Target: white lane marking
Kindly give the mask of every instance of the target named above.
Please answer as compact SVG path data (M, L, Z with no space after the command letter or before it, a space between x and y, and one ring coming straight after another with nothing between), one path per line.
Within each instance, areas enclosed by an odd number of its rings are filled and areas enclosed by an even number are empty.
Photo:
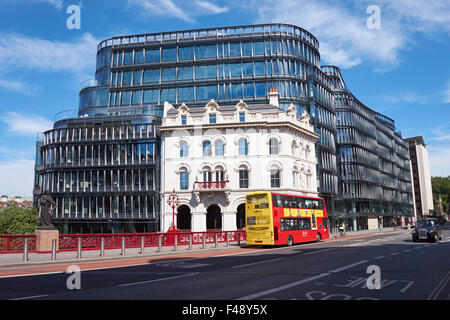
M37 296L32 296L24 297L9 299L10 300L25 300L38 298L42 297L46 297L50 295L35 295Z
M415 250L420 249L423 247L416 247L413 249L417 249Z
M385 258L385 256L380 256L373 258L376 259L378 260L379 259Z
M335 269L331 271L328 272L332 273L336 273L353 267L364 263L368 262L368 260L361 260L363 261L359 261L349 265L336 269Z
M164 278L162 278L151 280L139 282L124 284L118 285L118 287L131 286L133 285L146 284L161 281L173 279L190 276L193 276L198 274L200 273L189 273L191 274L187 274L176 276Z
M405 249L405 250L402 251L404 252L409 252L413 251L409 249Z
M244 267L252 265L261 264L263 263L275 261L281 260L284 258L277 258L275 259L267 260L251 263L239 265L234 266L231 268L237 268Z
M332 250L332 248L327 248L329 249L325 249L311 252L307 253L304 254L306 255L312 254L319 253L327 251Z
M389 254L394 256L395 255L401 254L398 252L394 252L392 253Z
M312 281L318 279L328 276L331 273L324 273L308 278L304 279L274 288L259 292L249 295L238 298L235 300L249 300L257 298L284 290Z
M446 286L448 282L450 279L450 270L439 283L436 287L431 293L427 300L436 300L439 296L440 294Z

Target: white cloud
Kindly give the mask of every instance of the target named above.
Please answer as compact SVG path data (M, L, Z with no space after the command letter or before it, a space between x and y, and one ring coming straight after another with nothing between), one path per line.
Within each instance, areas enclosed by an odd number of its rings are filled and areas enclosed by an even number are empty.
M32 195L34 174L34 161L27 159L15 159L13 160L0 160L0 194L5 195L16 195L26 197L31 197Z
M23 94L30 95L34 95L42 90L42 87L39 85L26 82L21 79L17 80L3 79L0 78L0 87L5 89Z
M85 79L89 77L95 69L96 53L97 45L99 41L90 34L85 32L82 37L73 42L55 41L30 37L14 34L0 34L0 73L5 73L22 69L28 69L55 72L64 71L77 75L81 79Z
M6 114L0 117L0 121L4 122L8 127L8 131L15 134L23 136L27 136L36 137L38 132L43 132L47 130L52 128L52 121L40 116L34 115L24 115L14 112L7 112Z
M200 0L196 0L195 3L200 7L207 10L207 12L213 13L214 14L218 14L223 13L228 11L228 7L220 7L211 2Z
M311 32L319 41L322 64L334 64L346 69L360 64L364 59L369 58L375 61L396 65L398 58L398 52L405 44L406 40L402 33L398 32L398 27L395 22L382 20L382 28L378 30L369 30L365 22L369 16L365 10L357 10L338 4L325 1L293 0L267 0L253 3L259 15L258 22L262 23L269 22L279 22L297 25Z
M176 17L184 21L189 22L193 22L193 20L189 14L184 10L179 7L171 0L129 0L129 4L137 6L146 11L147 13L159 15L171 15Z

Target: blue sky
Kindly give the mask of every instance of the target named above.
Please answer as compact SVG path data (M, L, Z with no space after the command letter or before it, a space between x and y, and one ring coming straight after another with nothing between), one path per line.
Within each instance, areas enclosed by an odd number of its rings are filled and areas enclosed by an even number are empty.
M350 0L346 1L308 0L252 0L248 1L226 0L196 0L188 1L166 0L98 0L82 1L56 0L0 0L0 194L30 196L32 191L36 133L50 128L57 112L77 108L80 82L94 78L96 46L99 41L113 36L221 26L276 22L295 24L312 32L320 41L321 63L339 65L349 88L357 98L368 106L394 119L398 130L406 137L422 135L428 145L431 173L435 176L450 176L450 2L445 0L424 1L414 0ZM81 10L81 29L69 30L65 24L70 15L66 11L70 5L78 5ZM371 14L366 11L371 4L380 7L380 29L370 30L365 23Z

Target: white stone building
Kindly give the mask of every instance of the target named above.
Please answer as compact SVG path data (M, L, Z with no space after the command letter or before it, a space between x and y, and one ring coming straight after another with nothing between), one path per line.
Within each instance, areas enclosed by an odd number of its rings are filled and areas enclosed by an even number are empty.
M285 112L278 107L278 93L270 92L270 104L247 104L241 100L237 105L218 105L213 99L203 107L189 107L184 104L177 108L165 102L163 122L159 128L161 136L161 209L161 231L166 232L172 223L172 209L167 203L168 196L174 189L181 203L175 211L175 223L178 229L189 229L193 231L204 231L209 229L234 230L245 227L245 196L248 192L267 190L297 195L318 196L317 188L315 146L316 135L306 113L297 119L295 106L292 106Z

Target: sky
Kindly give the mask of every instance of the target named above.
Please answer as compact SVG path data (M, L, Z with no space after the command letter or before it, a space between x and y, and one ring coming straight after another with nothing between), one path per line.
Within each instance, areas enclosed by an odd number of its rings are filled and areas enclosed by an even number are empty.
M347 86L358 99L369 107L395 120L396 128L404 137L423 136L428 148L431 176L450 176L450 2L446 0L421 1L417 0L348 0L344 1L318 0L136 0L96 0L82 1L56 0L0 0L0 194L31 197L33 185L35 149L37 134L51 128L58 112L77 108L79 91L83 81L95 78L96 48L100 41L114 36L260 23L287 23L296 25L310 31L320 42L321 64L339 66ZM81 23L75 24L73 6L79 9Z

